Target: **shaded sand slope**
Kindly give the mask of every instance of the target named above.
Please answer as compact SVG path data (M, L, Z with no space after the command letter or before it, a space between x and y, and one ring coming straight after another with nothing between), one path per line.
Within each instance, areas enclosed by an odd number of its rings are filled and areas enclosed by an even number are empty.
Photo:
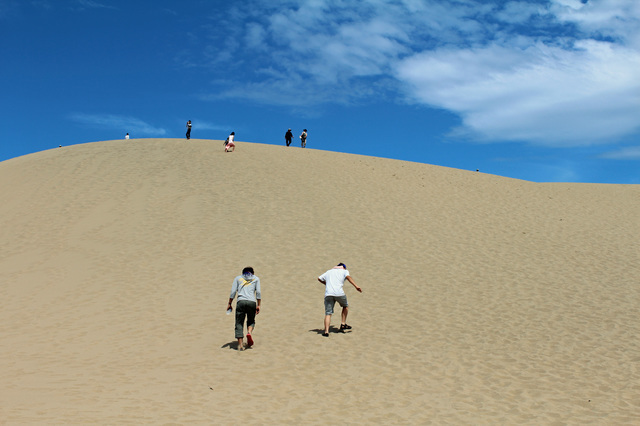
M500 424L634 424L640 417L640 285L640 185L538 184L477 173L393 160L239 142L235 153L224 154L220 141L153 139L93 143L46 151L0 163L0 301L0 424L232 423L273 424L291 423ZM232 279L247 265L253 265L263 284L263 312L257 317L256 347L241 353L233 349L233 317L224 314ZM345 262L364 293L347 288L353 332L321 338L323 288L315 278L338 262Z

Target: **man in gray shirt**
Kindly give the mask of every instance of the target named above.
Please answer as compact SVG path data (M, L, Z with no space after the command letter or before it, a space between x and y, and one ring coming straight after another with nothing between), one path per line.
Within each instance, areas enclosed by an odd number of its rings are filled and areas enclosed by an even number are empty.
M247 324L247 347L251 347L254 343L253 339L251 334L255 326L255 316L260 312L261 296L260 281L258 277L254 275L254 271L252 267L245 267L242 272L242 275L238 276L234 279L228 304L228 310L232 308L232 302L237 293L235 332L235 336L238 341L238 345L237 349L241 351L244 349L243 342L244 334L243 336L245 317Z

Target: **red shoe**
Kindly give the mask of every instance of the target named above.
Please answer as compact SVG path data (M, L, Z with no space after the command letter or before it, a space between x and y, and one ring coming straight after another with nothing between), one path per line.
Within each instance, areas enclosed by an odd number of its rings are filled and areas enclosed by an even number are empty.
M254 342L252 338L251 334L247 334L246 336L247 340L247 347L249 347L253 346Z

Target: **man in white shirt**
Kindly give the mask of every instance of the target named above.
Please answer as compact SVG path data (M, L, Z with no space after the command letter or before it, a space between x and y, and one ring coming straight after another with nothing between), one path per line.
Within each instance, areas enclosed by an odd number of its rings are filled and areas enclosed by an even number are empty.
M327 271L318 278L318 281L325 285L325 296L324 300L325 306L324 330L323 334L324 338L329 336L329 332L331 317L333 313L335 302L338 302L342 308L340 332L353 328L346 324L348 312L348 305L346 295L343 289L344 281L347 280L354 286L357 291L361 293L362 289L356 284L350 275L344 263L339 263L337 266Z

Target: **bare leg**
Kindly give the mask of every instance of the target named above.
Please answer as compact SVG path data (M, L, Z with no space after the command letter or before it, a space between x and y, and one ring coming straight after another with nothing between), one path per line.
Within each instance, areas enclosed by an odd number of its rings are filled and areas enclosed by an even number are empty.
M331 315L325 315L324 324L324 333L327 334L328 334L330 325L331 317Z
M348 313L348 307L344 307L342 308L341 319L341 323L342 325L346 324L346 321Z
M242 351L244 349L243 344L243 338L238 338L238 343L237 350Z

